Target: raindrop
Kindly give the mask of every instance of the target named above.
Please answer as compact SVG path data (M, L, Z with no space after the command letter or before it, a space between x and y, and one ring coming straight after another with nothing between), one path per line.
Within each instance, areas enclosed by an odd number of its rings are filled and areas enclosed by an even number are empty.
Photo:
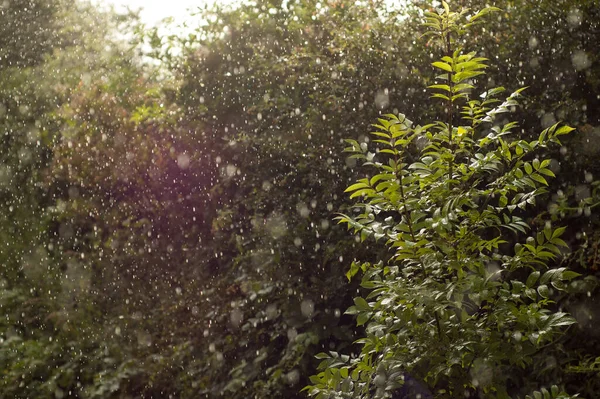
M189 167L190 163L190 157L186 153L182 153L178 155L177 160L177 165L182 169L186 169Z
M299 203L298 203L296 207L297 212L299 213L301 217L306 218L310 215L310 211L307 205L303 202Z
M272 320L276 318L278 316L279 312L277 306L274 304L269 304L266 309L265 312L267 319L268 320Z
M231 311L230 316L231 324L235 327L239 327L243 320L243 313L240 309L236 308Z
M234 165L229 164L229 165L226 166L225 171L225 172L228 177L234 177L237 171L237 167Z
M567 22L574 28L579 26L582 22L582 14L581 10L575 8L575 9L570 10L568 15L567 18Z
M517 332L513 333L513 339L518 342L520 342L522 339L522 333L519 331L515 331Z
M285 218L281 215L277 213L273 213L266 219L265 224L266 229L271 235L274 239L278 239L282 237L286 234L287 230L287 224Z
M357 159L355 158L353 158L347 157L345 161L346 166L350 168L352 168L356 167L357 163Z
M538 57L533 57L530 59L530 63L529 63L532 68L537 68L539 65L540 64L539 59Z
M389 97L388 90L386 89L384 90L380 90L376 93L374 101L377 108L381 110L382 110L388 107L390 102L389 101Z
M539 43L537 38L533 36L533 37L530 38L528 44L530 48L531 49L535 49L538 45Z
M574 196L576 201L578 201L578 202L590 197L591 193L590 188L586 185L582 184L575 186L574 192Z
M288 329L287 334L288 340L293 343L298 335L298 334L297 330L294 328L290 328L291 329Z
M152 336L148 333L144 331L138 331L136 335L137 340L139 345L142 346L148 347L152 345Z
M32 160L32 155L30 150L27 148L25 147L20 149L18 154L19 158L19 161L23 163L27 163Z
M314 303L311 299L306 299L302 301L301 306L301 313L307 318L312 318L312 317L314 313Z
M587 53L581 50L574 51L571 57L572 63L575 69L575 70L580 71L586 69L590 67L592 63Z
M295 385L299 382L300 378L300 374L298 370L296 369L293 370L286 374L286 379L289 385Z
M7 186L10 184L12 175L10 167L5 165L0 165L0 186Z
M555 116L552 112L547 112L549 113L544 113L541 118L541 122L542 128L547 128L557 123Z

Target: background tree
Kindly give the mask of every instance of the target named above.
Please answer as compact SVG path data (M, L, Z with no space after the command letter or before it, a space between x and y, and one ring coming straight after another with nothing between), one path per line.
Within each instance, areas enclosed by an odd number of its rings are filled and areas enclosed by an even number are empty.
M141 31L134 16L100 12L83 2L36 3L38 19L20 27L14 1L5 25L21 29L2 50L14 61L2 67L0 112L5 130L0 171L3 206L1 216L2 305L9 317L2 321L2 385L8 397L41 396L72 392L80 397L147 396L210 397L297 397L318 363L312 356L324 350L357 351L352 341L363 331L344 312L359 288L344 278L352 259L390 256L381 242L362 245L331 222L336 211L351 212L342 192L357 172L355 161L342 157L343 137L364 138L371 122L381 113L401 110L423 121L445 108L431 103L423 87L434 82L435 73L429 69L431 48L423 46L418 28L423 9L440 5L421 2L390 11L384 2L260 1L255 4L199 10L197 28L190 34L162 37L155 29L134 37L115 33ZM549 212L551 218L568 217L567 239L573 251L568 261L589 278L572 293L564 294L558 303L576 311L580 332L546 361L545 378L569 378L573 386L589 380L588 393L593 391L597 339L587 317L595 310L594 205L593 163L584 164L577 148L595 133L593 124L569 117L568 122L580 128L562 152L549 153L553 172L579 159L576 183L558 181L550 190L551 208L542 201L525 218L535 225L538 212ZM529 64L516 65L532 34L505 22L518 20L539 38L553 35L565 50L554 55L566 66L572 55L566 50L577 36L585 43L595 43L594 2L579 1L570 3L539 2L539 7L557 12L533 13L527 2L506 2L489 29L476 31L468 40L512 72L532 77ZM542 84L528 89L531 100L550 107L575 93ZM572 9L581 11L582 23L571 29L546 31L554 22L549 17L567 18ZM160 57L160 70L142 64L137 43L147 38L151 56ZM590 65L577 73L593 84L597 70L593 47L583 47ZM523 131L539 132L540 118L526 115ZM552 54L553 44L538 40L540 54ZM559 360L574 365L573 374L560 372ZM576 101L565 115L583 115ZM540 67L535 70L536 81L547 78ZM487 74L499 82L504 71ZM583 149L593 159L592 144Z

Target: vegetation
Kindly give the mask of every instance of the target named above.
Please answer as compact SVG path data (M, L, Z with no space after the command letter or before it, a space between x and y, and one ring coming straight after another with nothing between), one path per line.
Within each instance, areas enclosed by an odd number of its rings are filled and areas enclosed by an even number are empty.
M411 383L430 396L513 397L593 397L599 386L600 337L596 330L598 287L597 183L599 66L595 46L599 37L597 5L588 0L501 1L496 10L465 31L462 24L470 14L452 1L453 15L438 2L425 0L392 9L383 1L259 0L229 8L200 9L197 26L191 33L163 36L158 29L144 29L134 13L121 15L78 0L12 1L0 3L0 123L3 133L0 149L0 397L113 398L117 397L300 398L309 393L323 397L406 395ZM421 37L425 17L432 32L452 28L451 36ZM355 233L350 235L332 220L339 212ZM460 1L472 10L484 9L485 1ZM357 165L362 159L374 172L367 177ZM518 90L505 100L499 84ZM357 204L346 200L344 190L348 187Z
M579 275L564 268L548 268L548 262L562 255L567 243L560 238L566 228L553 228L550 221L512 250L502 246L531 228L523 221L522 212L547 190L550 160L533 156L538 149L560 143L558 136L568 134L573 128L556 124L542 131L537 139L530 141L512 137L518 125L515 121L503 122L502 117L517 105L522 88L501 101L496 97L505 90L501 86L479 93L473 81L485 75L486 59L456 47L466 29L497 8L486 8L464 20L468 10L453 13L445 1L441 11L426 13L427 36L446 54L432 64L438 71L437 83L428 87L434 91L432 97L446 105L444 118L422 126L413 124L405 115L387 114L379 119L372 134L377 147L369 149L367 143L347 140L350 145L346 150L376 169L376 173L361 179L345 190L362 199L355 207L357 216L342 215L338 218L363 239L384 239L394 254L389 262L353 264L349 276L361 269L365 272L361 285L371 291L367 297L356 297L348 313L357 315L357 325L367 324L366 337L356 341L363 345L360 355L353 360L334 352L318 354L324 371L312 378L311 396L330 397L330 392L352 393L357 397L382 397L399 388L407 393L445 397L483 396L506 397L519 394L530 382L522 378L519 369L538 365L547 345L556 351L562 328L576 321L563 312L551 309L553 290L564 291L566 282Z

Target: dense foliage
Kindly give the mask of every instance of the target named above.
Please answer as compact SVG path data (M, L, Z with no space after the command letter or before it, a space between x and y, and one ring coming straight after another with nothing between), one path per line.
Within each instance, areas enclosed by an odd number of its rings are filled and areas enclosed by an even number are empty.
M509 397L527 388L529 381L521 378L520 370L548 355L542 349L552 342L555 351L561 328L576 322L563 312L551 310L553 290L565 291L565 283L579 274L562 268L548 268L548 262L562 255L567 243L560 238L566 228L553 228L549 222L513 250L500 247L515 235L528 233L530 228L522 219L522 212L540 196L546 193L547 178L556 176L549 168L551 161L532 156L534 152L553 144L561 144L558 137L575 129L554 124L531 141L512 137L518 124L503 119L517 103L521 88L502 100L497 97L506 89L499 87L479 93L473 82L485 75L486 60L456 46L468 27L477 24L482 16L498 9L487 7L463 21L468 10L453 13L444 1L442 11L426 13L427 32L446 55L432 64L439 72L432 97L446 104L444 118L422 126L413 124L405 115L385 114L374 126L374 148L350 139L347 150L377 171L347 188L351 198L363 197L355 208L356 216L342 215L339 219L363 239L384 239L394 254L389 263L352 265L351 275L361 268L365 273L361 285L371 291L366 298L357 297L348 313L357 315L358 325L367 324L366 337L357 341L364 346L359 357L350 360L334 352L320 354L324 371L313 378L310 393L319 398L330 397L330 391L361 397L385 397L397 388L414 395L450 397L479 396ZM418 388L411 381L424 381ZM415 145L417 154L411 154L411 145Z
M78 0L10 1L0 2L0 233L0 397L121 397L296 398L317 369L321 352L347 353L360 363L364 337L404 336L394 349L406 379L429 383L429 389L492 394L490 386L517 395L548 387L538 395L555 394L554 384L573 395L592 398L599 387L600 337L597 330L598 220L598 103L600 72L596 44L600 38L598 8L593 0L500 1L500 10L463 34L460 45L490 59L489 63L467 53L444 52L453 71L431 69L440 47L421 36L425 10L438 15L439 2L421 1L391 9L385 1L262 0L200 10L192 33L164 35L157 29L142 29L135 14L117 14ZM362 205L349 203L343 191L363 172L357 161L363 155L403 176L403 185L386 178L360 180L391 206L370 219L376 197L363 197ZM413 221L439 218L413 231L424 251L429 251L426 276L411 268L397 268L399 249L389 244L413 242L400 220ZM445 96L444 75L458 73L454 64L490 65L483 74L449 86L457 101L429 99L428 84ZM398 381L378 378L378 372L400 365L383 360L359 377L376 388L366 394L391 393ZM513 110L514 95L490 125L479 110L501 106L499 86L529 87ZM420 293L424 306L398 315L390 313L399 294ZM364 213L355 237L333 221L337 211L349 216ZM446 346L458 339L466 342L454 351L472 365L447 367ZM470 334L499 325L503 317L513 335L490 334L469 344ZM500 363L503 369L475 387L470 372L476 367L485 376ZM441 120L417 134L399 110L415 121ZM483 278L490 265L512 265L497 279ZM393 317L415 318L413 326L394 331ZM392 153L375 152L373 138L389 142ZM341 153L348 137L357 159ZM509 311L516 302L535 320ZM516 231L497 239L496 224ZM370 125L379 118L379 136L369 138ZM577 128L558 145L566 125ZM478 10L485 1L461 1ZM470 116L461 113L466 102L473 102ZM513 246L529 235L533 236L520 249ZM393 196L404 186L406 201ZM420 154L424 147L439 155ZM520 374L506 364L526 369ZM409 147L395 145L411 139ZM386 156L399 160L383 164Z

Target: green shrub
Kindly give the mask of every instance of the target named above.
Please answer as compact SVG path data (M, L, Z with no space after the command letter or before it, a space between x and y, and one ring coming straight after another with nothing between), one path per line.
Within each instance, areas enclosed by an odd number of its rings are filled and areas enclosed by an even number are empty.
M432 65L439 71L438 82L428 87L446 110L441 119L424 125L416 125L402 114L387 114L378 120L370 142L347 140L351 157L360 159L375 172L346 188L356 200L355 213L337 218L363 239L384 240L393 254L388 262L352 264L348 278L363 270L362 286L371 292L365 297L357 297L347 313L356 315L359 325L366 325L366 336L357 342L363 346L359 356L351 357L332 352L319 354L321 372L311 378L312 384L304 389L317 398L342 397L387 397L396 390L402 390L407 377L420 386L422 397L465 397L475 393L485 397L509 397L514 386L530 389L519 378L518 371L531 366L536 354L555 341L575 319L553 307L553 292L565 289L565 282L576 277L577 273L561 268L548 268L553 260L561 256L566 244L561 238L565 228L553 228L549 221L540 231L532 231L524 218L524 211L546 192L547 179L555 176L549 168L550 160L539 158L538 150L559 143L559 136L568 134L573 128L556 124L544 130L532 141L521 139L516 132L517 123L506 118L518 104L523 87L502 100L497 97L506 90L500 86L479 94L476 87L488 66L485 59L460 48L461 38L471 25L479 23L481 17L498 9L490 7L472 15L466 10L453 13L445 2L437 13L425 12L429 44L442 49L444 56ZM557 387L541 393L560 394ZM527 234L526 242L512 245Z

